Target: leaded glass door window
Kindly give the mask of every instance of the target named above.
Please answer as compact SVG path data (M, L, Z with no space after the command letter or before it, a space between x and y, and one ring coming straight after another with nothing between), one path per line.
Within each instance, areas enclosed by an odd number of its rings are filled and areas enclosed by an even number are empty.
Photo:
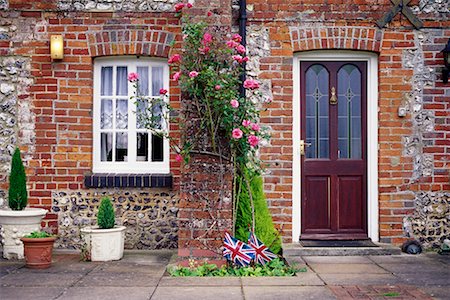
M94 68L94 172L135 173L169 173L169 147L168 142L146 130L143 121L138 119L136 111L145 111L147 107L147 101L136 102L134 86L128 80L128 73L135 72L139 77L139 89L138 94L144 97L149 101L160 96L159 92L161 88L169 89L168 68L166 63L158 60L142 58L125 58L100 58L95 60ZM169 125L162 122L161 129L167 129ZM157 115L163 112L155 110L152 114Z
M324 61L300 62L301 137L304 146L304 153L301 157L302 214L301 239L350 239L367 238L367 220L366 216L367 204L366 172L367 167L366 154L366 103L367 99L366 90L366 62Z

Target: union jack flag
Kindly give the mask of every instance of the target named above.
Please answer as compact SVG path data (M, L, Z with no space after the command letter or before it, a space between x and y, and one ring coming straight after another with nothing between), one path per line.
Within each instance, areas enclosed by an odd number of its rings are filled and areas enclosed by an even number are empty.
M253 232L251 232L249 238L248 243L252 248L254 251L255 259L255 263L258 263L263 265L272 260L273 259L278 258L276 257L278 256L271 252L267 246L259 240Z
M227 260L232 261L237 264L241 266L245 266L249 265L252 260L255 254L254 249L245 243L240 241L233 237L227 232L225 234L223 255Z

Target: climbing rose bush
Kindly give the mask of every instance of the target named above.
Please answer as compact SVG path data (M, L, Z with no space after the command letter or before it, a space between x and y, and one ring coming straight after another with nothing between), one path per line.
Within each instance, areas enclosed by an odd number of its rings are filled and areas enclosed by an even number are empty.
M243 64L249 60L246 49L241 43L243 38L238 34L221 35L208 24L208 20L204 21L192 20L188 10L193 6L187 3L178 3L174 7L182 22L183 45L181 53L175 53L169 57L168 62L172 70L171 79L178 82L185 97L189 102L189 109L193 109L200 120L200 125L194 134L184 136L182 144L176 144L170 136L168 130L161 130L161 117L170 115L166 112L171 110L167 100L168 94L166 88L160 91L161 97L157 99L146 99L146 111L138 111L142 119L147 120L146 127L151 130L158 133L171 140L173 148L176 152L176 160L188 162L190 151L194 149L199 139L208 139L211 146L211 152L223 155L230 155L229 160L233 162L236 168L249 169L257 173L261 172L261 163L257 154L261 142L269 139L268 128L259 125L259 116L263 101L255 102L249 99L262 98L259 90L259 82L254 79L246 79L243 84L249 97L243 97L239 96L240 76L243 71ZM135 83L136 91L139 85L138 79L130 73L129 80ZM159 105L163 114L155 116L154 111ZM181 114L180 121L183 125L189 120ZM145 101L136 94L138 101ZM230 149L221 149L225 145Z

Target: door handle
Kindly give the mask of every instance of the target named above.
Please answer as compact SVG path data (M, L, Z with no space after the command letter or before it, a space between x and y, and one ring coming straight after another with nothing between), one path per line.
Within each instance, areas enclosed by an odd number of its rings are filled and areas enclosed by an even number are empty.
M305 141L304 140L300 140L300 155L305 155L305 147L310 147L311 145L311 143L305 143Z

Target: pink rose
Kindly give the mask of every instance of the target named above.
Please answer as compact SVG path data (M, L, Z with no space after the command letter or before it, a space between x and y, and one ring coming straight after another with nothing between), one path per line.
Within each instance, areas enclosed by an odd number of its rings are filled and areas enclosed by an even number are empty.
M174 8L176 12L177 12L181 11L184 7L184 3L179 3L175 5Z
M234 34L232 37L232 40L238 43L240 43L242 41L242 37L238 34Z
M258 137L254 135L250 135L247 140L251 147L255 147L257 146L259 142L259 138Z
M231 106L234 108L238 108L239 106L239 102L235 99L234 99L230 101Z
M174 73L172 78L174 81L178 81L181 75L181 72L177 72L175 73Z
M208 17L212 16L212 12L210 11L208 11L207 14Z
M247 56L245 57L243 57L242 61L245 62L247 62L249 59Z
M196 71L191 71L189 74L189 76L190 78L194 78L198 76L200 74Z
M177 54L173 55L173 56L169 58L168 62L169 64L176 63L180 61L181 61L181 56L178 54Z
M216 85L215 88L215 90L220 90L221 88L221 86L220 85Z
M226 42L226 45L230 48L234 48L238 46L239 44L232 40L230 40Z
M207 44L211 43L213 38L211 34L207 33L206 32L203 36L203 38L202 43L205 45L209 45Z
M129 73L128 77L128 81L133 82L137 81L139 78L138 74L133 72L131 73Z
M186 6L187 8L191 8L194 6L190 3L187 3Z
M259 125L255 123L251 123L251 126L252 130L256 131L257 133L260 129L260 126Z
M162 96L163 95L167 94L168 91L166 89L162 88L159 90L159 92Z
M177 162L181 162L183 159L182 155L180 154L176 154L175 159Z
M239 63L242 63L243 59L241 55L233 55L232 58Z
M246 127L250 126L251 122L248 120L243 120L242 123L243 126Z
M210 51L210 47L206 46L204 48L200 48L198 49L201 54L206 54Z
M232 136L234 139L238 139L242 138L243 134L242 130L238 129L240 128L236 128L232 130Z
M243 86L245 87L243 88L249 89L253 89L251 90L259 88L259 84L256 80L248 79L246 81L245 79Z
M246 48L242 45L238 45L236 48L236 49L239 53L244 54L246 52Z

